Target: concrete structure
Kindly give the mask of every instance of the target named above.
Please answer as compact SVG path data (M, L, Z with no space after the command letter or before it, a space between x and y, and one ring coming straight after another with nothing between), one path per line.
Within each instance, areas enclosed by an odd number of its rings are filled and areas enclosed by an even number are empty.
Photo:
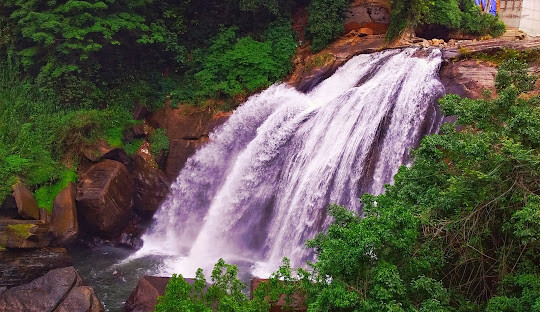
M499 14L508 27L512 28L516 28L521 30L532 36L540 36L540 0L500 0L500 10Z
M523 0L523 6L521 14L520 29L521 30L532 36L540 36L540 0Z

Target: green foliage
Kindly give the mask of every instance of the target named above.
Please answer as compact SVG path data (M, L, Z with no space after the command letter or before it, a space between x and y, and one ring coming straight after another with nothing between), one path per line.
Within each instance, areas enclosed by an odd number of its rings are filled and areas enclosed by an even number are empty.
M472 100L449 94L440 101L443 114L458 116L457 123L444 125L440 133L425 137L414 154L414 161L411 167L402 167L394 178L395 184L387 186L384 195L363 195L363 217L336 205L328 208L335 220L326 233L321 233L307 244L316 251L317 262L310 265L310 271L300 270L297 277L287 279L287 285L306 292L309 311L500 311L536 311L540 306L540 273L538 265L540 261L540 153L540 98L523 99L517 95L526 88L516 87L517 81L533 81L525 73L526 66L511 60L501 65L499 75L499 97L494 100ZM290 267L285 266L279 276L291 276ZM463 129L456 131L458 124Z
M434 0L429 12L426 17L424 23L431 24L435 24L445 26L451 29L459 29L461 25L462 13L460 10L457 0Z
M403 31L409 27L415 28L420 25L435 25L444 27L449 31L457 31L469 35L482 36L489 35L497 37L503 34L506 28L504 24L499 18L482 12L479 7L475 5L473 0L391 0L391 21L387 35L387 40L392 40L398 37Z
M290 22L279 21L270 25L263 37L264 41L258 41L249 36L238 38L237 33L239 29L235 27L223 28L219 34L213 41L203 62L202 69L194 75L196 87L187 85L190 90L198 90L192 94L187 93L187 100L200 100L222 96L230 98L239 95L245 95L270 85L285 76L292 68L291 60L296 48L295 42Z
M149 138L150 148L151 152L154 157L157 157L162 151L166 153L169 151L170 142L165 129L161 128L157 129L151 134Z
M159 297L158 302L154 311L158 312L191 311L202 311L200 312L221 311L262 312L269 310L269 305L264 299L256 298L250 301L242 291L246 287L243 283L237 279L238 268L234 265L227 265L222 258L214 267L212 274L212 285L207 286L205 276L200 268L197 272L195 279L192 284L186 282L181 275L174 275L169 282L164 296Z
M78 177L74 171L69 169L65 169L62 173L59 181L53 184L41 186L35 193L35 198L37 203L40 208L44 208L50 213L52 213L54 199L61 191L67 187L70 182L75 183Z
M11 191L11 187L18 177L31 189L37 190L36 196L39 206L51 210L54 197L70 182L76 181L76 176L72 168L77 164L80 154L81 148L96 141L99 137L104 137L114 143L121 145L122 130L133 123L130 112L118 106L112 106L103 110L62 110L56 99L40 92L29 80L20 78L16 59L12 53L9 58L1 62L0 67L0 129L0 203Z
M325 48L328 44L337 38L343 33L344 25L345 13L350 1L346 0L312 0L309 6L308 32L307 35L312 41L311 48L313 52L318 52Z
M497 91L501 91L508 86L511 86L516 89L519 93L533 90L538 76L529 76L528 71L528 64L521 62L516 58L512 58L502 62L498 69L498 73L496 77L495 86Z

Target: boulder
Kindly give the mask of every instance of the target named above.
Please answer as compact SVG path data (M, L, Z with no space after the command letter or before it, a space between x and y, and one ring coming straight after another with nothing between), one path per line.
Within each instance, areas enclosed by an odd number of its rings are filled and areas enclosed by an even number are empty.
M48 273L26 284L10 288L0 294L0 311L10 311L41 312L45 311L62 312L72 311L83 312L99 312L105 310L90 287L82 286L82 279L73 267L67 267L49 271Z
M111 160L103 160L102 162L95 164L88 169L81 178L78 185L76 199L80 225L85 227L92 233L102 237L114 237L120 234L129 221L133 206L132 202L133 184L129 173L127 169L122 163Z
M52 217L50 227L56 243L60 245L66 245L73 242L77 237L79 230L77 215L76 198L76 188L74 184L70 182L67 187L58 194L54 200L53 206Z
M134 169L132 173L134 184L134 207L137 212L144 216L151 215L155 212L168 194L170 183L168 177L160 170L154 166L152 162L148 162L142 157L138 155L135 155L134 160Z
M49 228L48 224L38 220L21 220L11 219L5 220L0 220L0 235L1 239L0 243L0 247L10 249L27 249L42 248L48 246L50 243Z
M152 312L157 302L158 297L164 295L170 277L158 277L146 276L140 279L136 287L130 295L125 305L125 312Z
M13 190L13 195L15 199L18 210L19 215L23 218L28 219L33 219L38 220L40 217L39 212L39 208L34 198L33 194L29 190L23 183L19 181L14 185Z
M62 248L48 248L46 249L18 250L0 250L0 286L5 286L10 287L27 283L43 275L51 270L59 268L67 267L72 265L72 260L66 249Z
M115 149L115 148L111 146L108 142L102 139L98 140L98 141L91 145L84 147L82 150L83 155L88 159L93 162L99 162L103 157L105 155Z
M185 164L188 158L192 156L198 148L207 142L209 133L217 126L228 120L228 114L219 114L215 116L211 115L207 110L186 105L181 105L177 108L171 108L170 103L166 103L164 107L153 114L148 118L149 125L155 128L162 128L166 129L170 144L169 152L166 161L165 172L171 181L175 179Z
M114 160L120 162L125 165L129 170L133 166L129 157L123 149L119 148L112 147L109 143L102 139L95 143L86 147L82 149L83 155L89 160L93 162L99 162L106 159Z

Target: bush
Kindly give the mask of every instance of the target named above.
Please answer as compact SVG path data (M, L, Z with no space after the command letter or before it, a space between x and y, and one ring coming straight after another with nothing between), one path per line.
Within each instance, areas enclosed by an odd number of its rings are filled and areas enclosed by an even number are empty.
M169 282L166 289L165 295L158 298L158 302L155 308L154 312L173 312L194 311L209 312L214 311L223 312L227 311L264 312L269 311L269 305L263 298L256 298L250 301L242 291L246 287L241 281L237 279L238 268L234 265L227 265L222 258L214 267L212 274L212 285L207 287L204 275L201 269L197 271L195 280L193 284L187 283L181 275L174 275Z
M161 128L157 129L151 134L149 138L150 148L152 155L156 158L162 151L166 153L168 152L169 148L170 142L165 129Z
M311 41L311 48L313 52L318 52L324 49L327 45L340 36L341 36L344 30L344 25L345 13L350 1L346 0L312 0L309 6L309 15L307 32L307 36Z

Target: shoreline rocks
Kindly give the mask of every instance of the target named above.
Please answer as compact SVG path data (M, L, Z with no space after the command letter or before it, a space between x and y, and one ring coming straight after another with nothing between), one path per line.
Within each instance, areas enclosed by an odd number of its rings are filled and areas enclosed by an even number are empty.
M58 312L103 312L104 308L91 287L83 286L82 279L76 270L72 267L66 267L52 270L26 284L21 285L6 289L0 293L0 311L14 311L37 312L49 311Z

